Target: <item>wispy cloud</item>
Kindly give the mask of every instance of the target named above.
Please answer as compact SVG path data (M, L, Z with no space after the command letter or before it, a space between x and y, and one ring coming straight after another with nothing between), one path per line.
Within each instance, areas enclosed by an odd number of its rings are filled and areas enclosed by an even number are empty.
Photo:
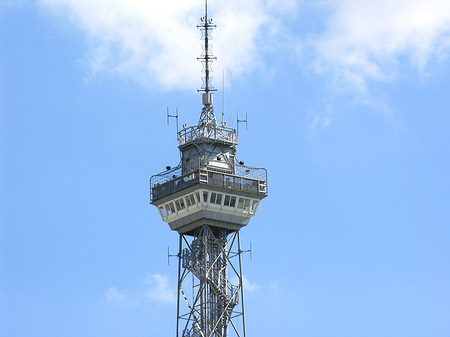
M270 287L271 293L278 295L280 292L280 287L278 282L276 281L274 281L270 283Z
M260 286L253 282L252 282L249 280L244 276L243 275L243 280L244 288L245 290L251 292L256 291L259 287Z
M301 44L303 51L312 50L312 58L306 62L307 66L312 65L318 73L333 75L338 87L365 92L368 81L389 81L398 75L405 63L420 70L425 70L430 60L447 58L450 48L450 2L441 0L399 0L333 1L314 4L299 0L278 1L274 0L230 0L211 2L210 13L219 27L213 34L213 50L219 57L215 68L218 72L225 67L230 78L241 75L264 63L264 53L268 50L286 52L279 44L290 44L297 41L291 48ZM194 28L203 12L203 2L196 0L176 0L170 1L146 0L105 0L99 1L77 0L39 0L40 4L57 15L67 18L85 33L90 47L84 58L93 74L108 72L132 78L143 83L168 88L195 88L200 86L199 73L202 65L196 60L201 51L200 33ZM307 27L296 25L289 27L285 24L299 13L298 21L312 8L322 13L316 16L321 28L312 33Z
M247 277L243 276L244 291L253 292L259 289L260 286L256 283L249 280ZM230 280L232 284L237 285L239 282L239 280L237 276L233 276Z
M175 288L169 287L169 282L167 277L159 274L146 274L145 280L150 289L146 291L145 296L150 299L155 300L159 302L168 303L175 302L176 297L176 293Z
M84 58L93 75L104 72L112 73L132 78L146 85L162 87L169 89L186 88L193 89L201 86L200 74L201 65L196 59L201 52L200 33L194 28L203 12L203 2L196 0L176 0L170 1L148 0L106 0L98 1L76 0L39 0L42 5L56 14L67 17L86 34L91 48ZM269 13L291 12L296 5L294 0L287 1L281 6L275 6L274 1L264 1L250 0L243 2L239 0L230 0L225 2L215 1L210 13L219 27L213 35L213 50L219 57L215 69L220 74L220 69L227 69L228 79L241 75L257 67L262 61L259 52L269 39L277 34L276 15L269 17Z
M124 294L120 292L119 291L115 286L111 286L105 293L106 301L109 302L125 303L128 299L127 295Z
M323 127L326 128L330 126L332 119L332 109L331 104L327 104L324 109L323 108L320 112L309 110L306 114L306 120L309 122L311 129L315 129L319 127Z
M121 291L115 286L109 287L105 293L105 299L107 303L114 303L125 306L132 306L147 303L171 303L175 302L176 296L176 288L170 285L168 279L165 275L157 274L152 274L146 273L144 280L145 289L138 291L129 292L129 293Z
M323 95L326 102L319 108L310 109L305 115L311 129L327 128L331 126L336 113L336 101L343 97L357 105L362 105L376 112L391 124L397 127L404 125L389 105L389 89L396 81L405 79L415 74L422 76L429 76L430 65L447 60L450 53L450 2L435 0L376 0L356 1L342 0L311 5L322 12L322 27L314 33L307 32L305 36L298 36L304 43L304 50L309 50L307 65L328 82L328 86Z
M383 0L310 2L303 0L230 0L226 1L211 1L210 13L219 27L213 33L213 51L219 58L213 67L218 75L226 68L228 83L258 69L264 76L273 79L278 68L289 67L290 72L296 69L312 69L329 83L329 92L323 92L330 106L318 113L309 112L307 118L313 128L333 126L334 105L337 96L350 94L353 102L364 105L395 121L395 116L385 99L377 98L372 85L391 83L406 76L412 70L426 75L431 62L447 60L450 50L450 1L434 0ZM203 11L203 1L193 0L160 1L156 0L103 0L99 1L77 0L38 0L42 6L75 25L84 33L88 42L88 50L81 61L90 69L87 77L108 73L134 80L147 87L166 90L183 89L193 90L201 86L201 64L196 60L201 51L200 33L195 28ZM313 28L302 22L313 13L315 18Z
M330 4L332 8L330 16L325 20L325 29L314 36L310 43L316 54L315 68L320 74L332 74L337 88L366 93L369 81L388 82L396 78L405 67L412 67L423 72L432 58L439 59L447 57L450 49L450 2L446 1L426 0L381 0L375 1L346 1L334 2Z

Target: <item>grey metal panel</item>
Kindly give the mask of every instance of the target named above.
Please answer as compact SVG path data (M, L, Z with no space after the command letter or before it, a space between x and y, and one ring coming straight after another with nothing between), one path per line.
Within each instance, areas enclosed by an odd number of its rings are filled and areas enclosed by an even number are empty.
M231 214L224 214L220 211L204 210L200 210L200 211L190 214L182 218L176 220L169 223L170 228L179 232L180 233L185 233L190 231L205 224L207 224L216 227L224 228L228 230L238 230L242 227L248 224L250 217L243 216Z
M154 201L151 203L157 207L168 202L190 194L196 191L201 189L209 191L218 192L226 194L244 197L256 199L261 200L268 196L263 194L250 193L246 191L230 189L224 187L214 186L215 185L200 184L200 183L185 189L177 192L160 199Z

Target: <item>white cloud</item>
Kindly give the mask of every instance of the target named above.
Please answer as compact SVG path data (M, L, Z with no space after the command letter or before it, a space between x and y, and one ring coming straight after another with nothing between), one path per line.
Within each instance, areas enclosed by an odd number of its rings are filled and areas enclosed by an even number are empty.
M148 286L150 286L150 290L146 291L145 296L150 299L155 300L159 302L168 303L175 302L176 298L176 288L169 286L169 282L167 277L159 274L146 274L145 281Z
M203 1L193 0L174 0L170 1L148 0L101 0L97 1L85 0L40 0L41 4L58 15L66 16L85 32L91 47L85 58L93 74L108 72L132 78L146 85L162 87L167 89L180 88L194 89L201 86L201 64L196 60L201 51L200 33L195 27L203 13ZM246 1L231 0L224 2L210 2L210 14L219 27L213 34L213 51L219 58L214 68L219 75L222 69L226 69L228 80L252 70L262 62L259 55L260 44L266 43L269 37L264 32L265 28L277 21L273 16L269 19L269 12L292 12L295 7L295 1L289 0L282 6L275 6L273 0L267 1L250 0ZM272 28L270 36L277 33Z
M271 293L279 295L278 294L280 293L280 289L279 284L277 281L272 281L270 285L270 289Z
M105 293L106 302L119 304L123 306L133 306L148 303L171 303L175 302L176 296L176 288L170 285L167 277L160 274L149 274L147 273L144 279L145 289L128 293L125 293L119 290L116 286L111 286Z
M450 49L450 1L428 0L383 0L310 2L299 0L235 0L219 1L210 1L210 14L219 28L213 32L213 53L219 57L213 66L216 76L215 85L220 86L221 70L225 68L227 73L226 80L230 82L256 69L271 79L279 67L292 67L292 62L296 62L323 75L330 84L329 103L332 108L337 93L350 93L355 103L362 104L380 112L389 119L395 118L388 104L376 97L371 91L371 84L388 83L407 74L406 70L414 70L426 75L430 62L447 60ZM146 0L39 0L40 4L60 17L67 18L85 33L89 46L83 60L91 72L88 77L108 73L134 80L148 87L167 90L180 89L194 90L201 87L201 65L197 58L201 52L200 33L195 27L203 13L203 0L176 0L168 1ZM313 127L318 126L326 127L332 125L331 108L318 113L310 113L307 117ZM312 27L307 23L316 18Z
M259 289L259 285L249 280L244 276L243 277L244 290L250 292L257 291L255 290ZM237 276L233 276L230 281L233 285L237 285L239 284L239 280Z
M274 0L230 0L228 1L210 1L210 14L218 25L218 29L214 31L213 50L219 59L213 68L219 76L224 67L227 71L227 80L246 73L263 64L263 52L269 49L287 51L280 44L289 44L296 39L304 49L313 49L315 69L320 73L333 74L339 85L345 85L363 92L369 80L388 81L397 75L403 61L423 71L431 58L439 59L447 56L450 46L450 1L428 0L380 0L327 2L316 5L323 14L318 16L323 22L323 29L307 39L308 33L291 30L284 23L288 17L293 18L301 7L304 15L315 6L299 0L278 1ZM203 1L189 0L160 1L154 0L101 0L97 1L81 0L39 0L42 5L56 14L68 18L86 34L90 48L84 58L93 74L108 72L132 78L145 84L169 89L178 88L198 88L201 84L200 75L201 65L196 59L201 51L200 33L195 27L203 13ZM294 53L298 43L290 45Z
M422 0L411 0L407 1L397 0L367 1L346 1L334 2L329 5L333 8L331 16L325 22L325 30L319 33L311 40L310 45L314 48L316 57L315 68L319 73L331 73L336 81L336 85L363 93L367 91L368 81L389 81L398 76L404 66L412 66L420 71L424 71L431 58L441 59L447 57L450 45L450 1Z
M332 119L332 113L333 113L331 104L327 104L324 109L320 112L317 112L309 110L306 114L306 119L309 123L311 129L316 129L317 127L321 127L326 128L330 126Z
M244 288L245 290L251 292L256 291L259 287L256 283L252 282L249 280L244 276L243 275L243 280Z
M111 302L124 303L127 301L127 296L119 291L116 287L112 286L105 292L106 300L107 302Z

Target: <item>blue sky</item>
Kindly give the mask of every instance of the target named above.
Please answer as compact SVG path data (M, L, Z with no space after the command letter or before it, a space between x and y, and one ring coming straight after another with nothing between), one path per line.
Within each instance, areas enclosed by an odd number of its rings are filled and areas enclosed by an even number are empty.
M244 247L252 243L254 259L245 258L247 329L249 336L366 337L450 337L450 1L221 1L210 0L211 14L218 26L214 39L216 87L215 108L220 119L221 106L221 72L225 68L225 119L230 126L237 111L248 114L248 130L240 129L240 144L237 155L249 165L269 169L269 196L241 235ZM172 336L175 332L176 260L167 265L167 246L175 253L178 235L170 230L149 203L148 177L179 161L175 124L166 125L166 107L180 110L180 124L196 124L202 104L196 89L201 86L201 65L195 60L201 51L197 21L202 15L202 1L78 1L74 0L2 1L0 8L0 335L11 337Z

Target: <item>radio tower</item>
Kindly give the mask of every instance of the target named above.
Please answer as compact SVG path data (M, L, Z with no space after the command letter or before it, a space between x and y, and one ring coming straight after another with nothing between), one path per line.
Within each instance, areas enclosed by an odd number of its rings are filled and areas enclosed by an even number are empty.
M261 200L267 196L267 171L263 168L246 167L243 162L236 159L238 136L235 129L217 124L213 106L213 90L211 72L211 63L216 60L211 51L211 32L216 26L208 16L207 0L205 0L205 15L198 26L202 33L203 47L202 55L198 59L202 62L204 75L201 89L203 106L198 125L189 127L185 126L177 134L181 159L180 163L175 169L168 166L165 171L150 178L151 204L156 206L163 221L167 222L171 229L179 233L177 315L176 337L224 337L233 336L246 337L242 264L242 254L240 238L240 229L248 224L251 217L256 214Z

